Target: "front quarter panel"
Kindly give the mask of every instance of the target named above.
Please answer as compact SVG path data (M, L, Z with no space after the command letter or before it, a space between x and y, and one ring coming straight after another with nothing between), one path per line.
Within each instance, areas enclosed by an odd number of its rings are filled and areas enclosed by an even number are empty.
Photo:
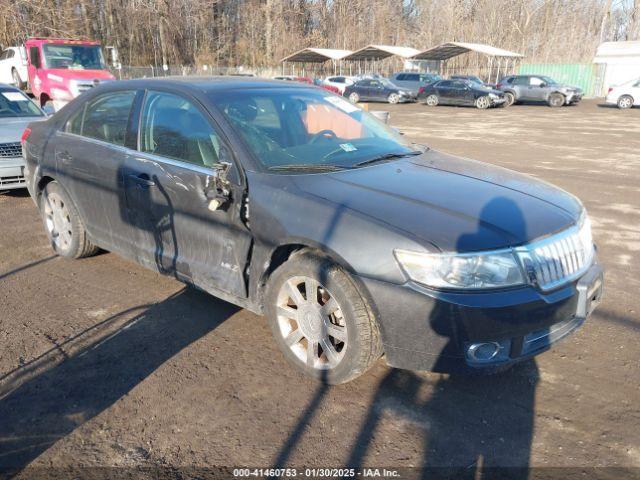
M393 252L395 248L414 250L435 250L432 246L423 244L406 233L395 230L391 226L352 210L347 206L332 202L300 190L296 185L296 175L273 175L261 173L247 172L250 200L250 223L257 245L271 252L281 245L299 244L320 249L353 272L361 276L394 283L404 283L406 279L395 259Z

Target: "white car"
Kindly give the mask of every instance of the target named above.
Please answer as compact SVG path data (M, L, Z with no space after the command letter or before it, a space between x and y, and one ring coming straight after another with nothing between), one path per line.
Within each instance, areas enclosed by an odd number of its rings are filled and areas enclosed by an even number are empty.
M22 89L26 86L28 77L27 68L27 58L25 49L21 46L14 47L8 47L0 53L0 83L11 84Z
M607 104L612 104L616 105L621 109L627 109L636 106L640 106L640 78L637 78L621 85L610 88L606 97L605 102Z
M347 86L353 85L356 81L352 78L347 76L331 76L333 77L328 77L323 80L323 84L335 87L339 90L341 94L343 94Z

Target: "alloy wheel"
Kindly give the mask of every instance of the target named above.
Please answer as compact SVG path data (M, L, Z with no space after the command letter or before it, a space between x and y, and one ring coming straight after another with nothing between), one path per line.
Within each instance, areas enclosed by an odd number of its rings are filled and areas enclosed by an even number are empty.
M279 332L287 346L300 361L309 367L320 370L332 369L339 365L343 358L348 347L348 332L343 312L337 301L323 285L315 279L304 276L296 276L286 281L281 287L277 297L277 321Z
M618 107L622 109L626 109L630 108L633 104L633 100L628 96L624 96L619 99L618 103Z
M349 100L354 104L359 102L359 95L356 93L354 92L349 95Z
M400 100L399 94L391 93L388 98L388 102L391 104L397 104Z
M476 102L476 107L480 109L487 109L490 105L490 101L488 97L487 96L483 96L483 97L478 98Z
M54 192L46 196L44 208L45 218L45 225L48 233L51 240L59 250L66 250L70 248L73 237L72 225L69 211L63 199Z
M427 105L430 106L437 106L439 102L438 97L435 95L429 95L426 100Z

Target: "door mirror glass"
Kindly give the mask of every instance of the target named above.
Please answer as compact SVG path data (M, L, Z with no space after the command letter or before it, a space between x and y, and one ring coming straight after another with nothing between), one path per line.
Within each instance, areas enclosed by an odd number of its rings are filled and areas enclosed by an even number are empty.
M544 88L548 85L547 84L543 82L539 85L540 88Z

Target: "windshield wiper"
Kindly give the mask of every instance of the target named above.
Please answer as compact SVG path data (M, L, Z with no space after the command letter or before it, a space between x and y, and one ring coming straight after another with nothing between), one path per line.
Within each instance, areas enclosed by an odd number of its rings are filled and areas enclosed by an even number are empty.
M382 155L363 161L357 163L352 166L357 167L364 166L372 164L389 160L411 156L420 155L425 152L415 150L417 151L413 151L404 153L390 153Z
M337 165L329 164L290 164L284 165L272 166L267 169L273 171L315 171L319 172L332 171L337 171L345 168Z

